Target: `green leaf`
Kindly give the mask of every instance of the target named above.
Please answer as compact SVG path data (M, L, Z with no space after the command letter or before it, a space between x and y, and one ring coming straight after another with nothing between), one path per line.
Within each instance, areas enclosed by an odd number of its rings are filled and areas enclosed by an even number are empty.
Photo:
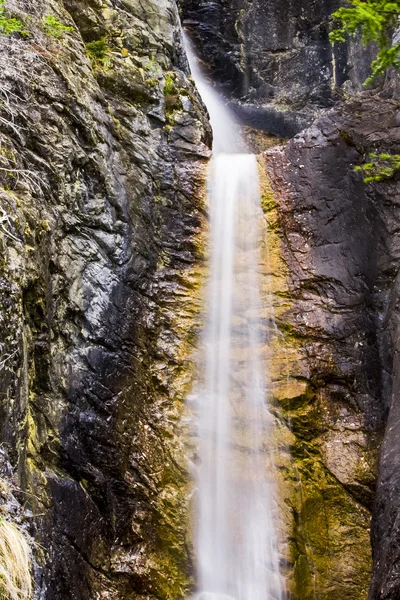
M389 2L385 0L348 0L348 6L342 7L333 13L333 17L340 25L329 34L331 42L342 43L346 41L346 36L352 36L360 32L363 45L367 45L374 41L378 46L378 54L372 64L372 75L365 81L364 85L369 85L380 75L384 74L387 68L393 67L400 71L400 43L392 47L392 38L393 30L397 27L400 14L400 0Z
M25 29L22 21L9 15L6 9L6 4L5 0L0 0L0 34L9 35L15 32L19 32L23 35L27 35L28 33Z
M74 27L64 25L58 18L53 15L48 15L42 19L43 28L48 35L57 39L61 39L66 32L74 32Z

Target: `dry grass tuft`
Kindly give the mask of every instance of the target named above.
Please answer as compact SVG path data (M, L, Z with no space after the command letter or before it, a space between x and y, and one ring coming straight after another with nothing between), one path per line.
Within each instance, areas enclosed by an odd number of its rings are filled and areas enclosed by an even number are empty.
M25 538L16 525L0 519L0 600L26 600L31 597L32 589L32 585L30 571L30 548Z

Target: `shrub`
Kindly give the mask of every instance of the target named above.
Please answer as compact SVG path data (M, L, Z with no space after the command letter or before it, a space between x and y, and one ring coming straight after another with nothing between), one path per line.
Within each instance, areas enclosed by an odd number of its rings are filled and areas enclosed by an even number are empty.
M70 32L74 31L74 27L64 25L58 18L53 15L48 15L42 19L43 28L48 35L57 39L61 39L66 32Z
M341 22L341 26L330 33L331 42L345 42L346 35L354 36L357 32L361 32L363 46L375 41L378 46L378 55L371 65L373 74L366 80L365 85L369 84L378 76L384 74L387 68L393 67L400 71L400 41L393 44L393 33L397 29L400 12L400 0L389 1L385 0L348 0L348 7L342 7L331 15L335 19Z
M169 74L167 74L165 79L164 92L165 96L169 96L174 95L176 94L176 90L175 81L173 76Z
M87 43L86 48L87 55L94 64L99 64L105 67L109 59L110 53L110 49L106 38L101 38L101 39Z
M22 21L16 18L9 16L6 10L6 0L0 0L0 33L5 35L9 35L15 32L19 32L24 35L28 33L24 28L24 25Z

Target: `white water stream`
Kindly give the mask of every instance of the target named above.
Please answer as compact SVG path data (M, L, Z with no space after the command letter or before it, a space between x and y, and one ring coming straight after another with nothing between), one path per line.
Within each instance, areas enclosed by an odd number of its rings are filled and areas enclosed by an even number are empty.
M211 163L208 182L211 229L210 277L206 310L202 386L196 397L195 416L199 447L199 464L196 474L197 491L195 548L197 563L197 598L203 600L283 600L285 594L283 581L279 571L279 559L273 513L275 501L269 440L274 422L266 404L264 343L263 310L260 292L259 275L261 236L259 225L261 220L260 191L256 156L234 152L243 148L236 124L217 94L203 78L187 39L186 44L193 77L209 111L214 134L214 155Z

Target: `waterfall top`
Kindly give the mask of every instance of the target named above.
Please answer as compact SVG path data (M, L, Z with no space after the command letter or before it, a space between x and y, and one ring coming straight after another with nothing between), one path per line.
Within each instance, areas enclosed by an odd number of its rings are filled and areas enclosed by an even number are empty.
M204 76L199 65L199 60L194 54L190 40L185 32L183 32L184 41L190 68L198 90L208 110L213 133L213 150L215 154L223 153L230 154L247 153L246 145L240 134L240 127L234 116L228 106L224 103L222 98L213 88Z

